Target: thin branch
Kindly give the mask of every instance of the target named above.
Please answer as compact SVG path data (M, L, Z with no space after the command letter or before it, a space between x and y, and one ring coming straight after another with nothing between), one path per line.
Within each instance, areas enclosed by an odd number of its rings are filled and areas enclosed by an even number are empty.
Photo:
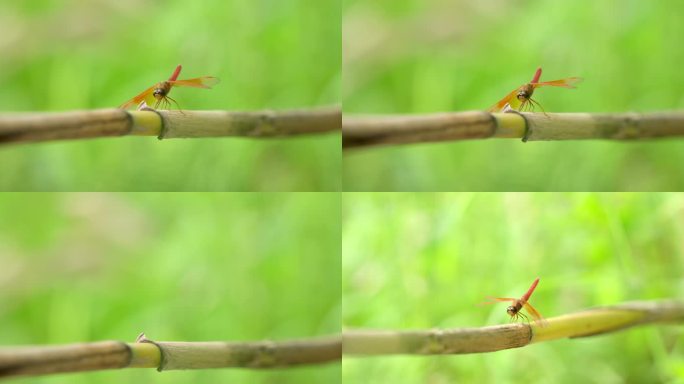
M496 131L496 125L491 114L484 112L460 112L458 113L444 113L428 115L399 116L356 116L350 117L344 116L342 120L343 140L343 148L348 148L387 144L399 144L432 141L445 141L493 137Z
M339 131L341 126L341 110L337 107L304 110L236 112L226 111L126 111L118 109L112 109L50 113L0 114L0 144L106 137L131 135L146 136L157 136L161 139L234 136L251 137L278 137Z
M163 127L159 136L159 139L231 136L260 137L276 137L336 131L341 130L341 108L326 108L324 109L277 112L271 111L248 112L206 111L159 111L163 121Z
M31 376L57 373L100 370L123 368L156 368L160 371L165 370L217 368L235 367L256 369L286 367L317 364L339 361L341 357L341 337L337 336L274 342L270 341L250 342L158 342L147 339L142 334L137 343L127 343L116 341L109 341L52 346L0 347L0 378L23 375Z
M39 375L56 373L121 368L126 367L131 359L131 351L125 343L114 341L102 341L104 342L85 343L55 346L5 347L0 349L0 377L5 377L23 375Z
M479 111L419 115L373 116L343 116L343 145L345 149L378 145L399 144L493 138L519 138L526 141L600 139L629 140L684 136L684 112L667 112L643 114L634 113L612 114L568 113L492 113Z
M347 331L343 333L343 354L348 355L376 355L409 354L427 355L436 354L461 354L491 352L505 349L522 347L532 343L565 338L578 338L622 330L630 327L659 322L684 322L684 303L675 301L657 301L655 302L635 302L607 307L601 307L547 319L544 328L534 324L511 324L477 328L441 329L409 331Z

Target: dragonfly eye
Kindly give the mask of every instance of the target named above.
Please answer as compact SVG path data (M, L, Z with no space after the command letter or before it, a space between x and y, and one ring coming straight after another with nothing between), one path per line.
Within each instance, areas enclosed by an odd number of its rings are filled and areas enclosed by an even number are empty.
M507 309L507 313L512 316L514 316L517 312L516 308L512 306L509 306Z

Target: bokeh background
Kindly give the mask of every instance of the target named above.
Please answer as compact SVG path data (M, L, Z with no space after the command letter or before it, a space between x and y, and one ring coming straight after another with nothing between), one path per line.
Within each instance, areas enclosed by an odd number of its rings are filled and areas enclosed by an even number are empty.
M514 297L523 295L536 276L542 278L530 302L547 318L596 306L617 304L628 301L680 298L684 296L684 197L680 194L554 194L532 193L514 194L420 193L346 194L343 204L343 329L415 329L477 327L509 323L505 305L477 306L489 296ZM558 340L493 353L445 356L398 356L366 358L343 357L343 383L648 383L681 382L684 378L684 332L679 324L640 327L597 337Z
M221 81L213 90L177 89L172 94L183 109L215 109L240 110L307 108L340 104L341 33L339 0L200 0L194 1L172 0L28 0L22 1L0 0L0 112L55 111L116 107L155 83L168 78L177 64L183 64L180 79L209 75L220 77ZM235 138L171 140L159 141L152 137L127 137L0 147L0 190L113 191L263 191L308 191L341 189L341 135L333 133L290 139L259 140Z
M131 342L143 331L152 340L219 341L283 340L339 333L341 313L340 220L340 200L337 194L0 194L0 345L51 344L111 340ZM16 379L18 383L335 383L340 381L340 363L306 367L263 371L234 369L158 372L154 369L130 369Z
M684 60L681 38L684 34L684 3L675 1L607 0L558 1L554 0L343 0L343 109L345 114L378 113L406 114L486 109L517 87L531 79L537 66L543 68L542 81L581 75L585 80L575 91L558 88L541 89L535 97L549 112L646 112L684 109L684 74L680 65ZM684 189L684 141L677 139L632 143L599 141L537 142L523 143L513 138L400 146L351 151L344 156L344 190L455 191L663 191Z

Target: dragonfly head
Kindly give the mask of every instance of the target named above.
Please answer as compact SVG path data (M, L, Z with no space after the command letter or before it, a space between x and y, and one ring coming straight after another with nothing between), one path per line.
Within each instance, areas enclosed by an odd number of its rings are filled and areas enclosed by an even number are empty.
M157 84L152 93L155 99L160 100L164 98L168 93L170 89L170 84L167 82L162 82L158 84Z
M513 306L509 306L507 309L507 313L511 316L515 316L518 312L518 310L517 308Z
M526 85L521 86L516 96L518 100L523 101L525 101L529 99L532 95L534 91L534 87L530 84L526 84Z

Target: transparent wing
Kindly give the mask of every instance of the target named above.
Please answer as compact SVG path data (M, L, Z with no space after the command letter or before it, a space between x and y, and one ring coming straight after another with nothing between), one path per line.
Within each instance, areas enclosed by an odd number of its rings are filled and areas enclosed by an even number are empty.
M210 88L215 85L220 81L217 77L206 76L197 78L183 80L169 81L173 86L183 86L201 88Z
M532 305L527 302L525 302L523 306L524 306L525 310L531 315L537 324L538 325L542 327L546 326L546 321Z
M516 96L519 88L517 88L511 92L498 102L487 110L489 112L501 112L505 106L505 105L510 103L513 100L517 100Z
M553 86L569 88L575 88L575 85L583 80L581 77L571 77L567 78L558 80L549 81L545 82L531 83L535 88L543 86Z
M151 96L153 101L154 99L152 94L155 86L151 86L153 87L150 87L133 98L124 103L118 108L123 109L128 109L133 106L135 106L139 104L144 100L148 101Z
M488 297L488 299L492 301L488 301L477 304L480 305L495 304L499 302L514 302L518 299L512 298L502 298L492 297Z

